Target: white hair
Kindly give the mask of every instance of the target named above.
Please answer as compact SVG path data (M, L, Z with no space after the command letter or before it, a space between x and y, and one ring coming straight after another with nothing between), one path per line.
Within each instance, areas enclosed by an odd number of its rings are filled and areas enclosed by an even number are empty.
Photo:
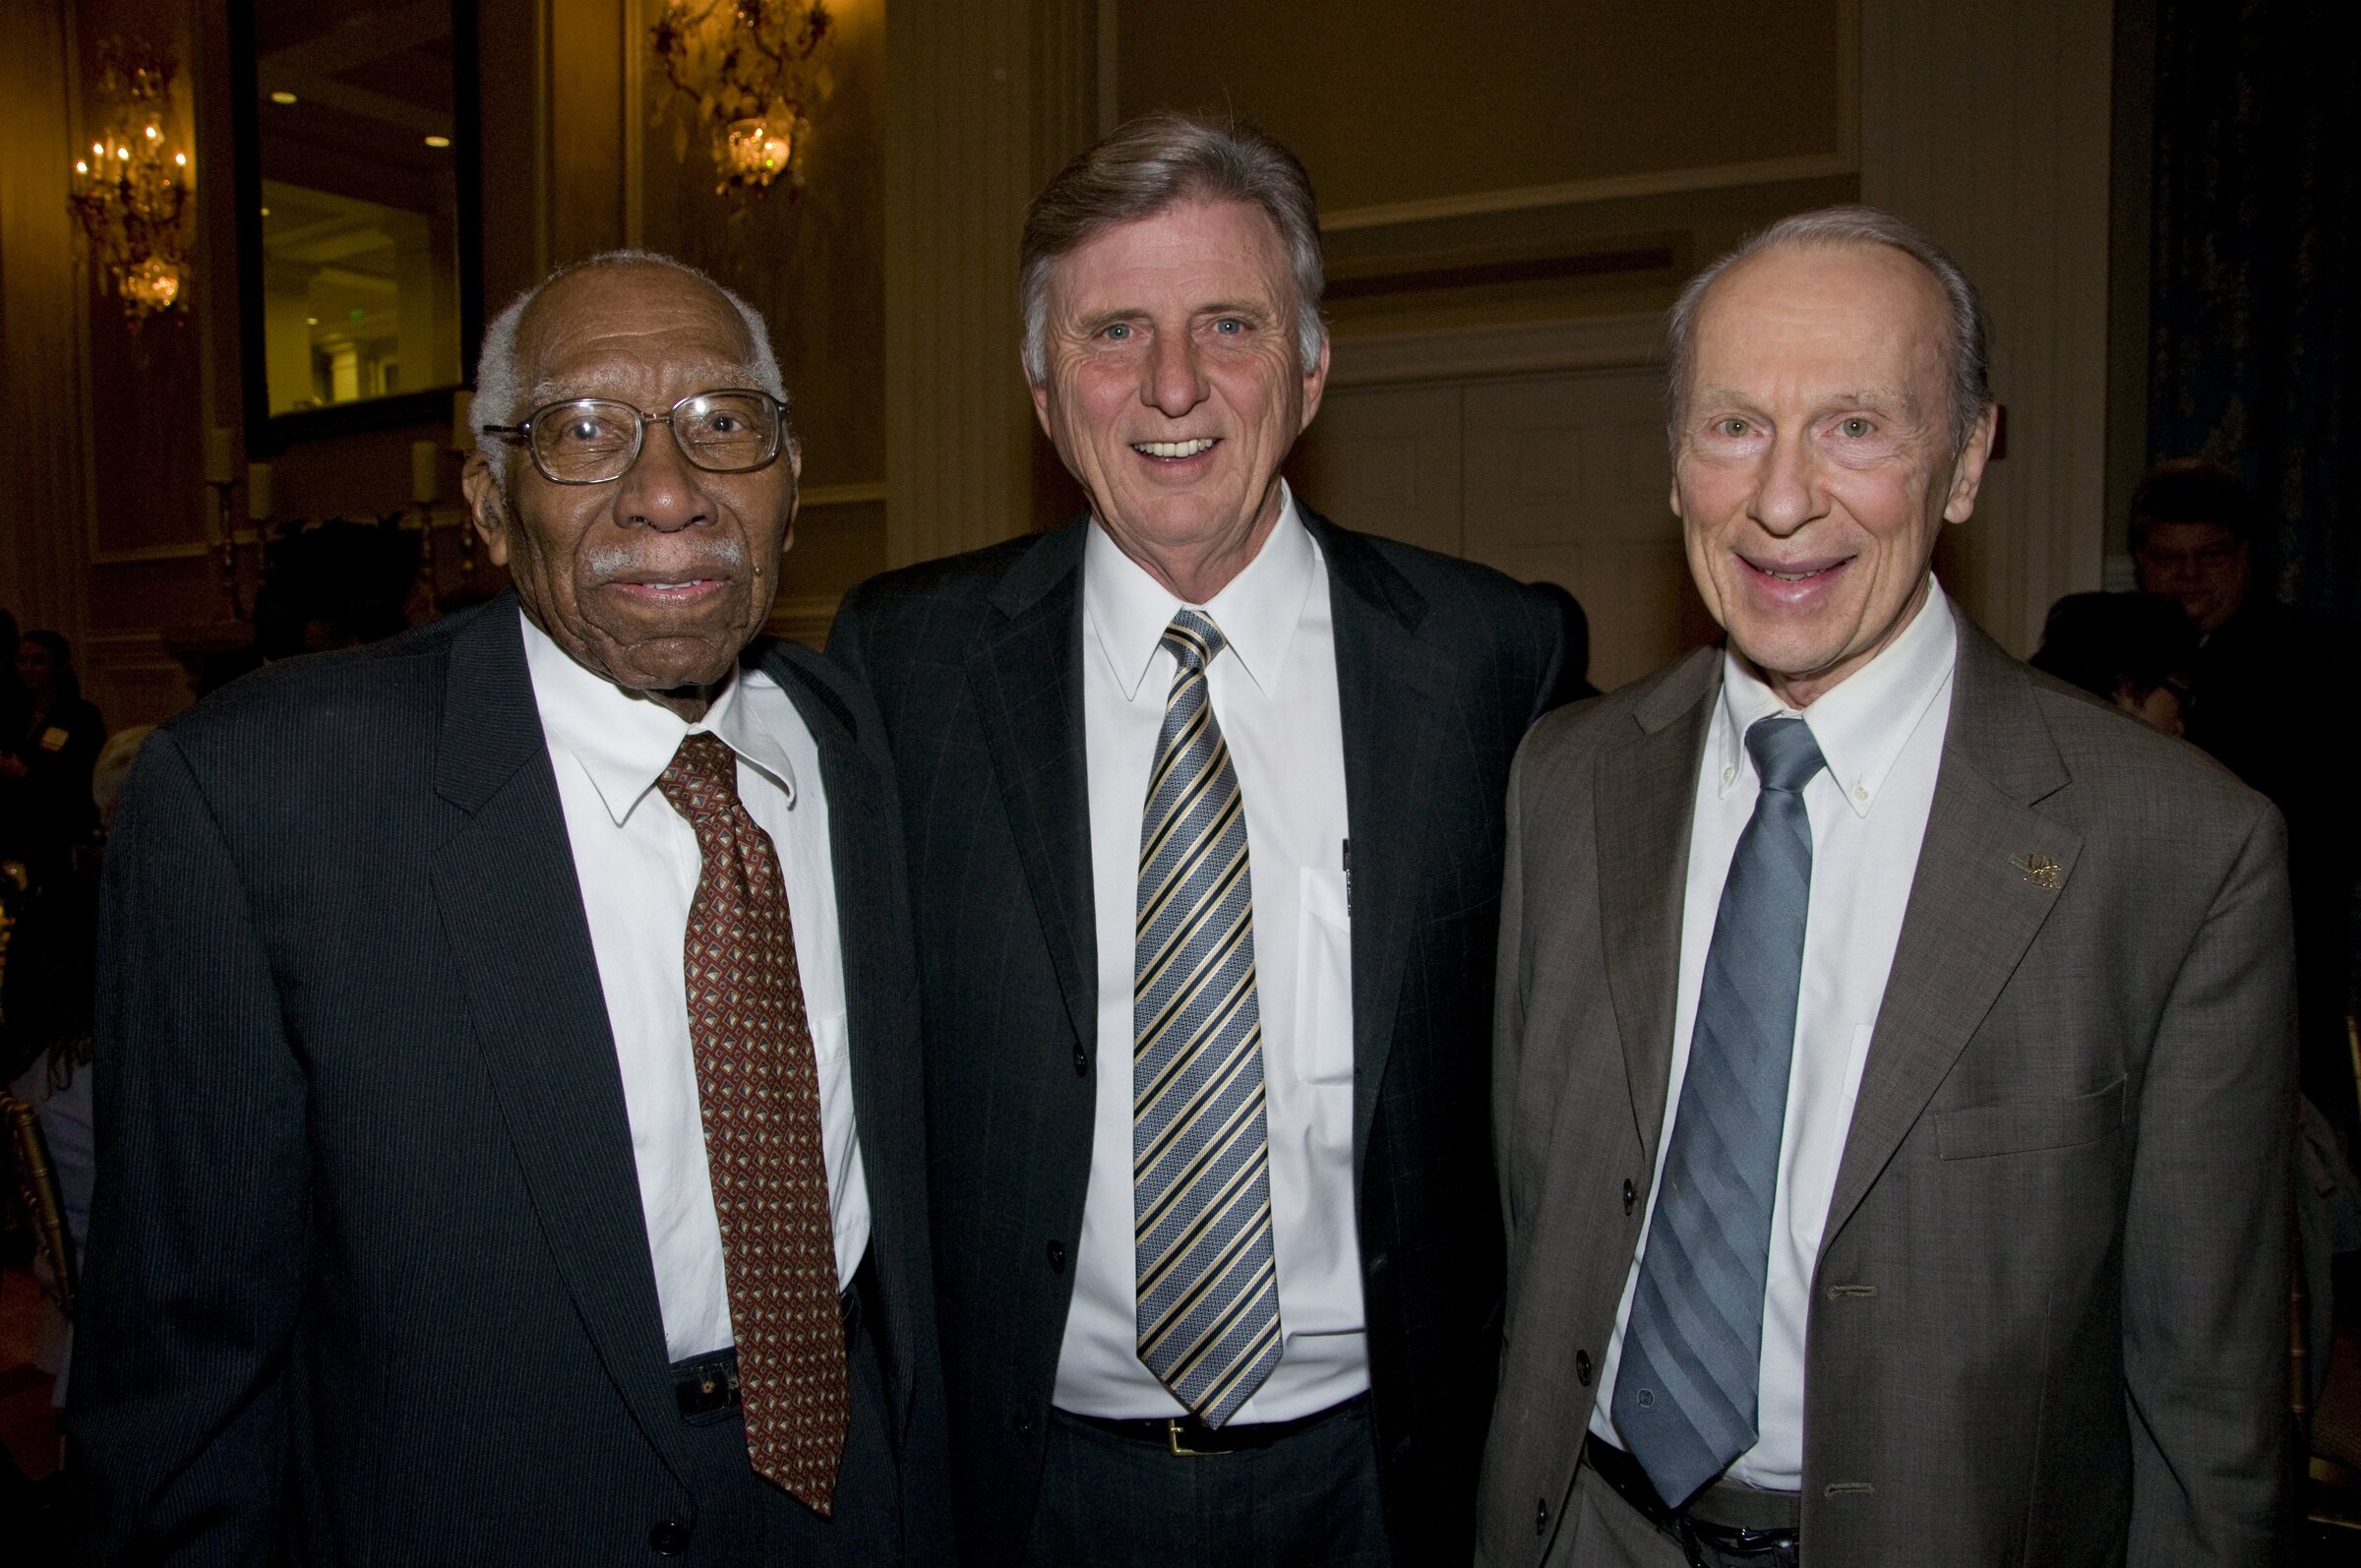
M757 387L787 403L789 399L763 316L751 303L698 269L662 254L648 251L624 249L605 252L559 269L513 300L485 329L478 359L475 395L470 414L478 450L500 474L515 449L497 437L484 433L488 425L515 425L531 411L523 405L528 393L516 356L516 339L523 317L543 292L560 279L591 268L621 266L654 267L674 271L712 288L734 308L745 328L752 351L745 367Z

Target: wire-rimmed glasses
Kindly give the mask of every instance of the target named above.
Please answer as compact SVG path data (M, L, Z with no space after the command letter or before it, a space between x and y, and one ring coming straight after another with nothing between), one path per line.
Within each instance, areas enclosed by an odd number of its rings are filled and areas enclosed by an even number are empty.
M552 483L570 485L600 484L621 479L639 457L648 424L667 424L685 459L699 469L720 474L758 470L777 457L784 436L786 403L765 391L728 388L683 397L662 414L648 414L620 399L589 397L568 399L536 407L520 425L484 425L482 432L527 448L537 470Z

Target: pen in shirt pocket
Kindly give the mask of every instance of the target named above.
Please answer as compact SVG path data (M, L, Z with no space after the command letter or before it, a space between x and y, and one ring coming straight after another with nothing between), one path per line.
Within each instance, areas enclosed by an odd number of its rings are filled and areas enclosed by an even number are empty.
M1352 867L1350 838L1341 840L1341 867L1344 878L1345 912L1349 920L1351 916L1352 894Z

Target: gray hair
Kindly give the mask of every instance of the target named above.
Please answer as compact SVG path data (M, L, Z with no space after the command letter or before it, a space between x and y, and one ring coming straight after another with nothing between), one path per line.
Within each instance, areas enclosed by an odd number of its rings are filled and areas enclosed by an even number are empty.
M1041 385L1047 376L1046 314L1050 276L1058 260L1114 226L1153 216L1191 202L1242 202L1257 207L1273 221L1287 253L1296 285L1295 317L1301 364L1307 373L1316 364L1327 333L1319 309L1325 281L1316 205L1308 175L1291 151L1249 124L1164 111L1133 119L1068 164L1033 201L1027 212L1020 252L1020 294L1024 321L1023 365L1031 383Z
M751 303L698 269L656 252L624 249L605 252L562 267L516 297L490 322L482 336L470 421L476 432L476 448L500 474L515 451L500 439L484 433L486 425L514 425L531 411L522 405L528 393L515 353L519 326L530 307L552 284L578 271L600 267L636 266L666 269L688 276L714 290L735 310L744 325L752 350L746 367L757 387L787 403L788 397L763 316Z
M1684 287L1668 315L1666 331L1669 373L1667 388L1668 434L1676 452L1685 418L1697 317L1709 289L1735 265L1776 248L1822 249L1879 244L1900 251L1921 265L1940 286L1948 304L1950 434L1955 454L1966 448L1986 405L1992 401L1988 381L1986 326L1977 292L1957 264L1918 228L1898 216L1867 206L1850 205L1820 209L1786 217L1752 236L1700 272Z

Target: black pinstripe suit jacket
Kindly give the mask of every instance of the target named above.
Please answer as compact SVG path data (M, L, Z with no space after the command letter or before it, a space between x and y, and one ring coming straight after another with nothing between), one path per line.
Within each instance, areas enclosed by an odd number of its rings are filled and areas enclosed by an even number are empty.
M128 788L107 863L96 1092L100 1163L69 1419L97 1498L104 1561L634 1563L649 1560L651 1524L682 1521L700 1554L718 1533L675 1406L615 1047L512 596L367 650L290 662L237 683L151 738ZM872 1206L881 1346L900 1447L913 1561L947 1554L910 947L891 777L873 708L821 659L799 647L760 644L751 653L790 695L819 744L843 936L855 1103ZM732 1508L802 1507L757 1482Z
M1097 973L1080 679L1082 521L1053 532L881 576L854 591L839 614L829 651L865 681L882 712L903 788L926 1022L931 1183L960 1545L971 1563L1010 1563L1024 1550L1034 1503L1092 1151ZM1487 569L1338 528L1305 513L1329 569L1355 877L1352 942L1358 1215L1382 1487L1398 1562L1464 1561L1472 1549L1474 1481L1496 1371L1502 1261L1486 1126L1490 973L1498 915L1505 776L1517 743L1556 686L1561 624L1546 600Z

